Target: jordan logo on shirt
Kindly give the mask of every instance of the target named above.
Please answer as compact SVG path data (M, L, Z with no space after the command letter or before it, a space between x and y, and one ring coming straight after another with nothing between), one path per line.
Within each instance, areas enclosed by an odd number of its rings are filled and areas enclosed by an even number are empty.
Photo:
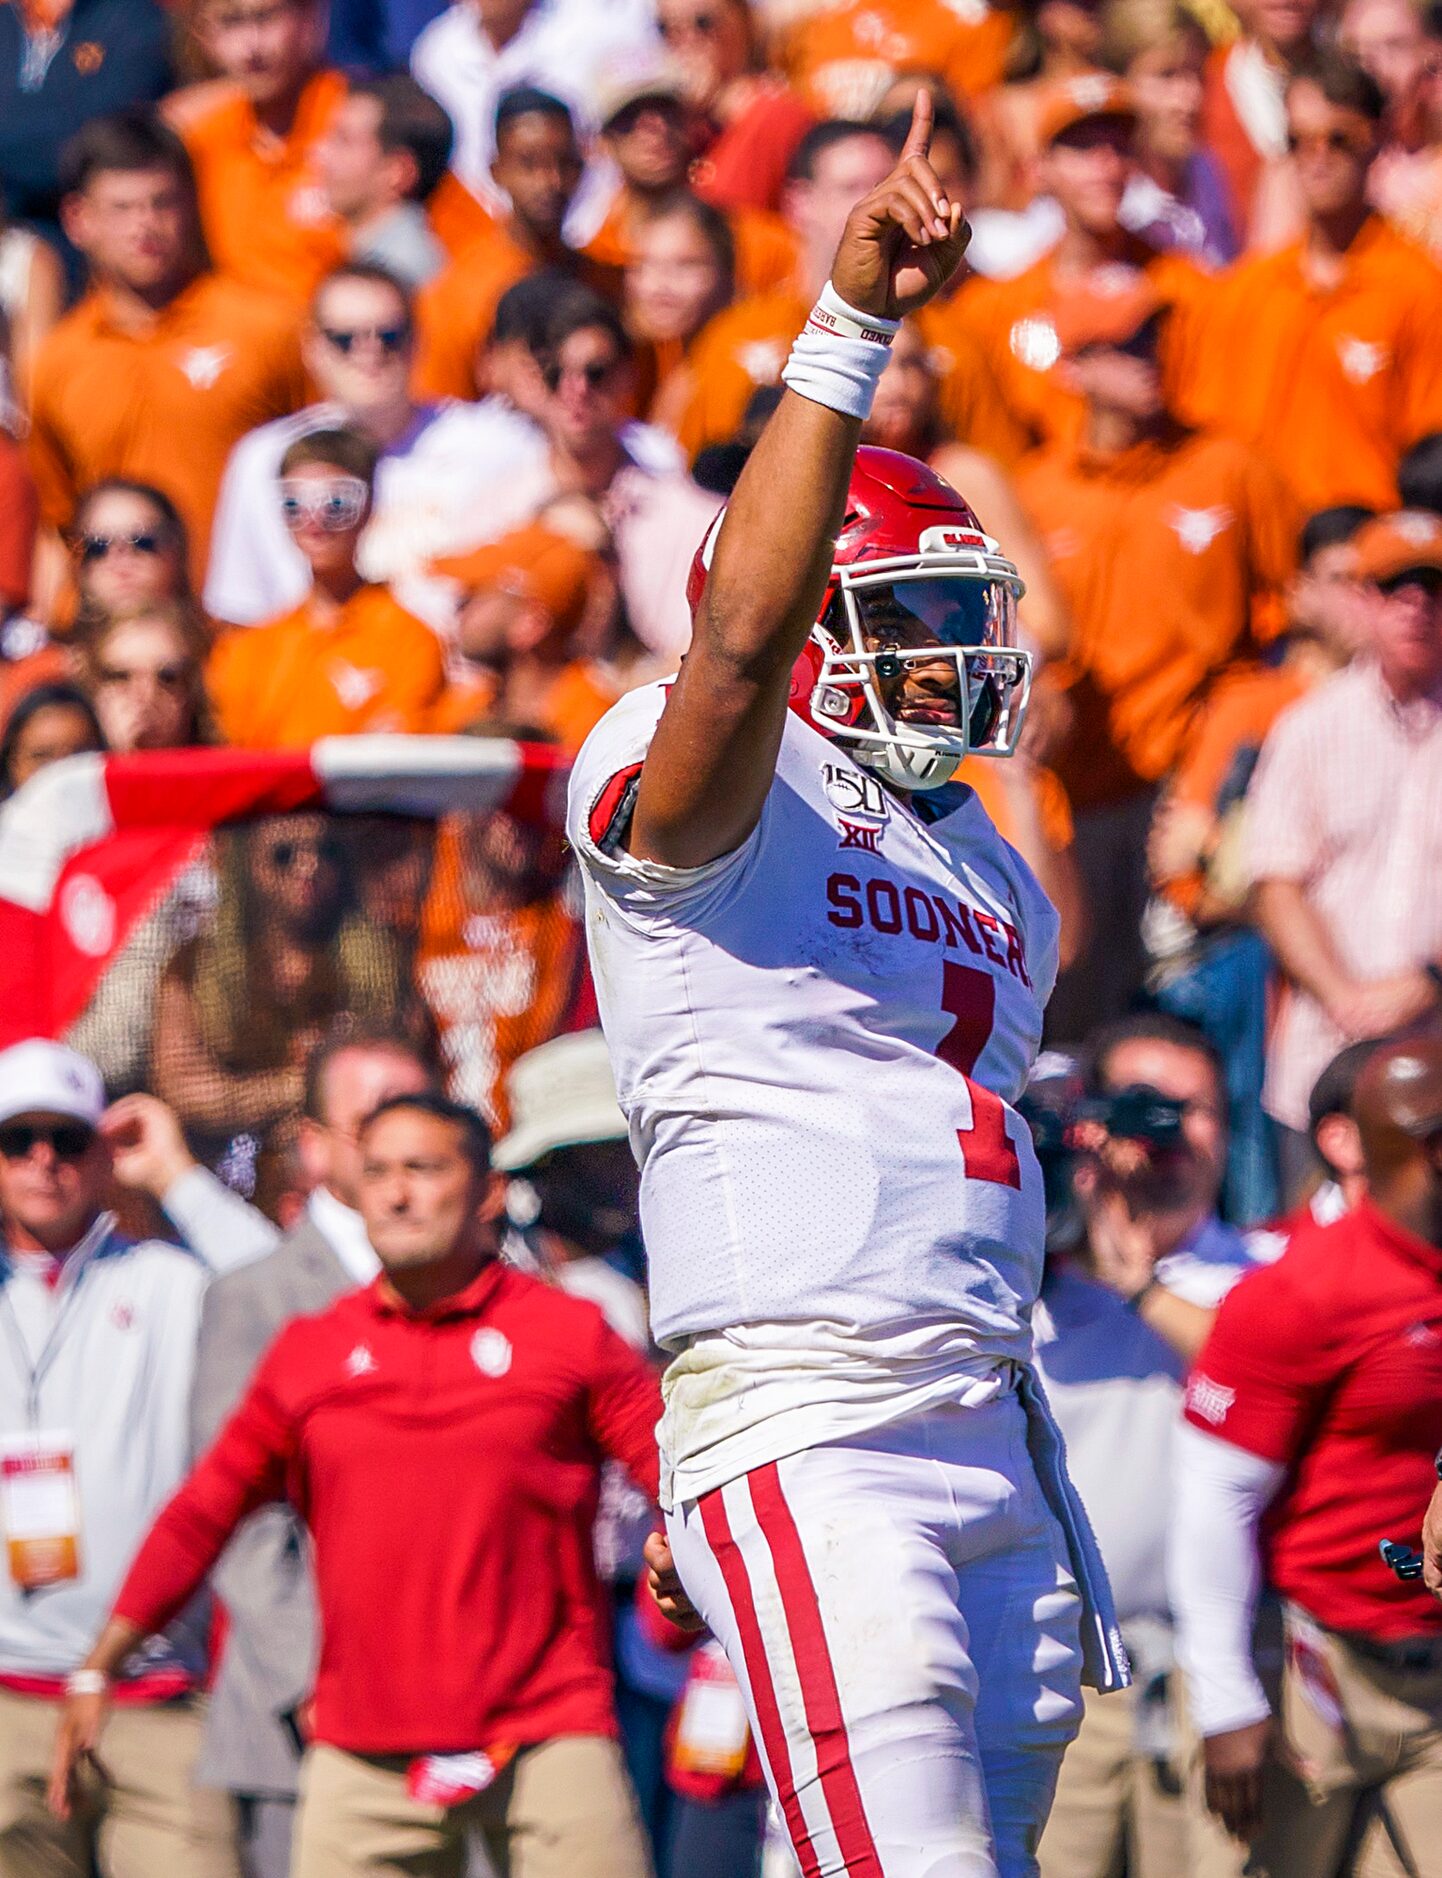
M228 347L222 345L193 347L180 361L180 369L195 389L208 389L214 385L230 361L232 355Z
M1194 555L1200 555L1225 531L1232 521L1232 511L1225 507L1193 509L1174 504L1166 518L1185 550Z
M383 675L375 670L358 668L345 661L337 659L332 661L330 668L331 681L339 699L346 708L353 711L361 709L381 690Z

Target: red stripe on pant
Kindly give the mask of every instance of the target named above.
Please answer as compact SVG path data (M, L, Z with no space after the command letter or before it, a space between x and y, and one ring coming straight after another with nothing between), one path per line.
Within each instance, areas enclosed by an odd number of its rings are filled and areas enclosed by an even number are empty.
M885 1878L862 1800L817 1596L796 1524L782 1492L777 1465L773 1463L752 1472L748 1478L754 1512L770 1549L803 1696L808 1729L814 1744L822 1788L845 1871L853 1878Z
M776 1792L804 1878L820 1878L819 1861L798 1798L785 1729L767 1659L745 1562L731 1533L722 1490L715 1490L698 1500L704 1532L721 1571L732 1606L765 1755L776 1786Z

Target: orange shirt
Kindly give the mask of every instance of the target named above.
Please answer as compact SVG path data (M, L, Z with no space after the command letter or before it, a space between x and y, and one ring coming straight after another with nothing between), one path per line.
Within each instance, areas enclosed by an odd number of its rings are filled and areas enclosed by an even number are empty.
M416 300L417 356L413 376L413 393L421 399L451 397L472 401L477 395L476 368L480 349L488 338L499 301L512 285L547 264L499 221L487 235L474 242L422 289ZM620 300L621 272L578 253L570 259L578 279L613 301Z
M1223 667L1252 652L1254 603L1286 582L1294 563L1298 518L1276 476L1256 454L1232 439L1182 431L1111 457L1100 457L1079 446L1054 445L1025 461L1017 473L1017 492L1043 541L1074 623L1068 656L1048 673L1049 682L1070 687L1075 720L1055 764L1072 802L1081 808L1117 801L1166 775L1181 755L1194 713Z
M486 239L496 227L496 216L461 180L453 170L447 170L425 204L425 211L432 233L452 260L463 253L473 242Z
M956 779L972 787L1000 836L1015 847L1019 846L1016 812L1012 804L1011 789L1021 777L1034 793L1036 810L1045 844L1055 854L1070 849L1075 834L1071 808L1064 786L1053 770L1015 760L973 755L964 760Z
M1080 397L1061 382L1057 369L1061 354L1051 314L1067 283L1059 281L1053 254L1048 254L1020 275L1007 280L974 278L952 299L953 324L967 324L980 341L1014 416L1036 443L1075 440L1079 434L1083 409ZM1199 269L1183 256L1158 253L1139 240L1128 237L1119 265L1136 267L1150 276L1173 306L1163 345L1163 370L1170 398L1180 403L1191 375L1195 314L1209 283Z
M938 404L949 437L983 451L1009 466L1015 464L1031 441L1024 426L1010 406L980 338L958 311L954 297L930 302L913 319L927 346L931 367L939 379Z
M959 101L983 93L1002 80L1014 29L1010 11L979 4L964 9L941 0L841 0L841 4L810 10L782 37L776 60L807 104L823 117L868 120L897 72L920 71L937 74Z
M294 316L272 299L215 274L201 274L139 329L119 325L105 290L93 291L59 323L37 348L28 452L44 519L60 529L68 524L79 493L103 477L122 476L156 485L176 502L190 531L191 564L197 590L203 580L213 510L228 453L241 436L260 424L300 408L307 400Z
M314 152L348 90L343 74L327 69L316 73L303 88L290 133L279 138L260 124L248 99L231 92L187 120L183 102L177 112L177 126L194 163L202 224L212 260L219 271L296 304L305 304L322 276L345 257L346 243L340 225L329 212L315 168Z
M444 656L438 637L420 620L403 609L384 586L361 586L344 604L332 625L318 624L311 599L265 626L236 628L224 634L214 648L207 669L207 684L218 726L225 742L248 749L305 747L321 736L365 732L430 730L432 713L445 687Z
M5 432L0 429L0 614L23 605L29 595L33 551L38 520L37 496L20 446Z
M1202 330L1194 398L1187 415L1255 443L1287 478L1306 513L1339 503L1361 503L1383 510L1397 507L1396 471L1401 455L1422 436L1442 429L1442 269L1375 215L1366 221L1345 257L1343 279L1332 291L1315 288L1303 272L1301 244L1239 264L1218 282Z
M527 727L549 733L566 753L574 757L595 725L622 693L604 668L588 660L576 659L559 668L542 708L531 714ZM429 727L438 732L459 733L502 715L493 683L464 681L452 684L438 701Z
M793 287L800 257L800 243L787 224L778 216L754 208L742 207L725 210L734 241L737 296L750 296ZM624 268L633 258L634 233L625 201L618 195L584 252L590 259L605 265Z

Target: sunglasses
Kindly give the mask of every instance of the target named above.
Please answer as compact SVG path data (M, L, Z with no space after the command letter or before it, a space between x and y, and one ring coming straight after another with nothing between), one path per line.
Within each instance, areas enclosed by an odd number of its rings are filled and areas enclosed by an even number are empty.
M103 686L117 688L149 680L167 692L179 692L187 682L189 668L181 664L165 664L153 669L139 668L101 667L98 673L98 683Z
M82 562L87 565L106 558L115 547L123 546L138 554L158 555L166 544L162 536L155 532L136 532L112 536L86 534L80 540L80 555Z
M11 1124L0 1127L0 1156L7 1160L22 1160L28 1158L37 1144L44 1143L50 1147L59 1161L73 1162L83 1158L96 1138L94 1130L79 1122L61 1122L44 1124Z
M277 871L287 874L303 860L314 859L317 864L339 866L345 856L338 842L326 841L316 843L292 840L284 840L277 843L265 853L265 861Z
M565 366L554 361L544 369L543 378L548 390L555 392L566 377L581 378L589 389L597 390L615 373L621 362L617 357L609 360L592 360L581 366Z
M288 529L295 530L312 521L326 532L339 532L355 526L363 515L368 493L365 483L355 477L341 477L327 482L283 481L280 486L282 517Z
M409 339L409 329L406 325L380 328L336 329L322 327L322 337L331 348L344 356L349 356L361 342L372 341L387 355L394 355L400 352Z

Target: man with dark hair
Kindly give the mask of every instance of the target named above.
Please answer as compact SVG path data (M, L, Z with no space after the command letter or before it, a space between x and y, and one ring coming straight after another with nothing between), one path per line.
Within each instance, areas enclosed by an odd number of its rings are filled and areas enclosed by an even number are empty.
M156 485L176 503L188 527L193 578L198 582L205 569L212 513L227 453L238 438L259 423L297 408L303 400L303 377L292 322L284 307L200 265L191 166L180 140L148 113L136 112L89 123L67 146L62 172L64 226L90 267L91 291L43 340L34 360L29 451L43 518L53 532L44 550L50 559L36 575L37 598L52 598L69 569L60 540L82 490L104 478L117 476Z
M1377 1865L1429 1878L1442 1874L1442 1610L1392 1575L1377 1554L1380 1540L1415 1544L1433 1491L1442 1419L1442 1043L1436 1030L1376 1048L1358 1076L1353 1102L1368 1192L1335 1223L1300 1227L1283 1257L1249 1276L1226 1301L1188 1382L1169 1570L1192 1717L1202 1738L1206 1804L1223 1830L1248 1848L1246 1870L1263 1878L1318 1878L1344 1870L1369 1818L1387 1848ZM1286 1646L1279 1687L1253 1655L1253 1618L1264 1579L1282 1599Z
M1368 204L1369 175L1380 148L1383 97L1371 77L1337 53L1318 55L1293 73L1286 92L1287 137L1306 224L1302 238L1276 252L1245 260L1222 281L1208 303L1189 398L1192 416L1250 441L1274 462L1308 511L1351 502L1383 510L1396 506L1399 459L1420 438L1442 428L1442 364L1435 338L1442 315L1442 273L1428 255L1396 232Z
M1442 515L1442 432L1433 432L1422 438L1404 454L1398 470L1398 490L1403 507L1414 510L1421 509Z
M583 173L583 159L570 111L560 99L529 85L504 92L496 109L495 180L509 198L509 210L486 236L477 239L427 286L418 303L420 350L416 379L420 391L432 396L474 397L479 350L487 337L501 294L522 277L540 267L561 269L613 300L620 300L621 271L578 254L564 240L563 226Z
M454 133L446 111L406 74L395 74L354 84L317 149L317 165L329 209L345 228L351 260L379 264L408 286L415 289L439 271L446 255L429 226L424 206L446 173Z
M598 1308L507 1267L496 1254L504 1185L489 1169L490 1134L479 1116L437 1094L415 1091L386 1098L358 1125L360 1215L382 1271L369 1286L289 1325L269 1348L235 1412L144 1542L79 1688L58 1736L51 1803L64 1813L80 1755L99 1748L109 1679L146 1635L205 1578L249 1513L288 1500L311 1533L321 1646L313 1693L296 1722L307 1738L292 1867L295 1878L364 1878L404 1868L419 1878L449 1878L460 1869L466 1835L479 1831L500 1870L524 1869L535 1878L645 1878L647 1858L618 1746L592 1541L600 1468L611 1457L654 1497L659 1390L647 1364L607 1327ZM293 1680L302 1701L308 1681L297 1662Z

